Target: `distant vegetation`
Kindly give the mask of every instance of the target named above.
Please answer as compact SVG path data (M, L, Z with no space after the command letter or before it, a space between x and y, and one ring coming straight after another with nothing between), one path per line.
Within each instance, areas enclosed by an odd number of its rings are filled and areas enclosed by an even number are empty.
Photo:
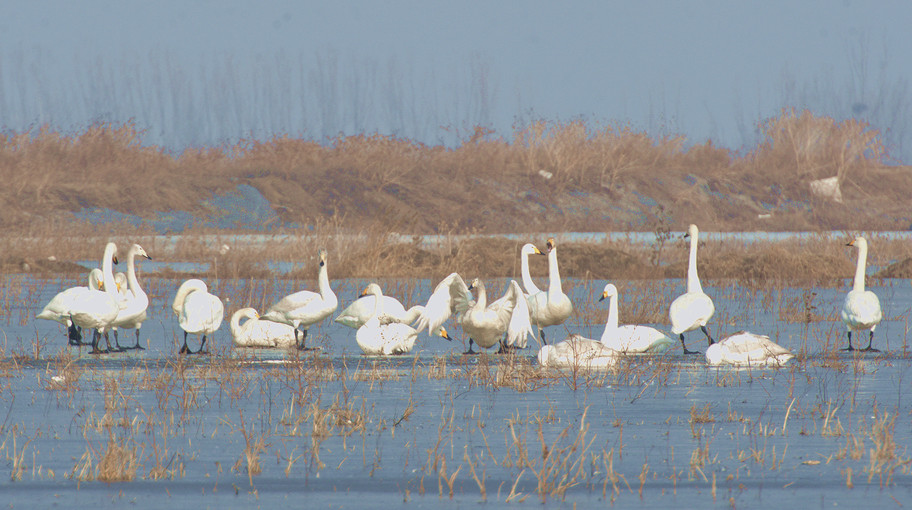
M689 223L699 223L702 230L905 230L912 222L907 202L912 186L912 174L908 166L894 166L878 132L858 120L836 121L804 111L785 110L758 126L762 142L742 155L707 143L686 148L682 136L655 139L625 126L592 126L582 122L534 121L504 140L482 126L456 147L431 146L380 134L339 137L324 145L288 137L243 141L237 145L186 150L178 154L141 143L143 134L132 125L97 124L70 136L46 128L0 136L0 225L8 234L43 234L55 229L73 229L73 213L89 208L100 208L147 217L167 211L186 211L200 219L212 214L201 201L245 184L256 188L271 204L280 220L276 228L292 223L311 227L329 222L342 229L408 233L481 233L681 229ZM810 181L837 176L844 203L812 196ZM99 231L152 233L151 227L109 225Z

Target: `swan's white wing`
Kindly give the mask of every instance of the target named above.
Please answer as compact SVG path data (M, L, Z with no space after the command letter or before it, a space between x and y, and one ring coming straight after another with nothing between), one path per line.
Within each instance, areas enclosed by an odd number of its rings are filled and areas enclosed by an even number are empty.
M702 326L705 326L714 313L714 304L711 298L703 292L692 292L683 294L674 300L670 306L669 311L669 315L672 325L672 332L676 335L695 329Z
M743 331L734 334L709 347L706 352L706 359L710 364L753 365L782 364L795 356L787 349L770 340L768 336L755 334Z
M556 344L542 346L538 356L539 364L544 367L563 368L599 369L610 368L616 364L620 356L618 352L606 346L599 341L584 338L578 335L573 335L565 340Z
M357 329L367 321L373 313L376 301L375 295L368 295L359 298L352 303L337 316L334 321L349 327ZM404 316L406 312L403 305L399 301L393 297L384 295L381 300L379 312L385 314L395 317Z
M219 298L206 292L194 291L185 298L179 321L180 327L190 334L202 334L207 335L217 330L221 325L224 315L224 306Z
M514 305L511 309L509 323L507 331L506 344L509 347L524 348L527 346L527 340L529 336L534 336L528 306L521 289L515 281L511 280L510 287L512 291Z
M846 296L841 313L841 317L843 321L850 330L865 329L870 329L876 326L882 319L882 311L878 297L872 291L850 291Z
M443 280L436 286L423 311L419 314L416 324L416 328L419 332L426 329L430 335L432 331L437 331L450 316L454 313L461 315L474 304L470 291L461 276L457 273L452 273Z
M73 304L88 295L90 287L73 287L65 290L54 296L35 318L57 321L64 325L68 326L70 321L69 312L71 311Z
M148 295L140 289L139 292L129 291L129 297L120 303L121 308L112 326L128 329L138 327L147 319L147 310L149 303Z
M605 329L601 338L602 343L611 348L621 352L630 354L639 353L663 353L675 345L675 341L661 331L651 327L639 325L623 325L614 330Z

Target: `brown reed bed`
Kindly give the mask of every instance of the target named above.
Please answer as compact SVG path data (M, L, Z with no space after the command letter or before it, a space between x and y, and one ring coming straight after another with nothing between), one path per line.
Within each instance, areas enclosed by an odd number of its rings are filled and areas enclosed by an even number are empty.
M0 178L11 184L0 189L0 227L19 237L43 237L46 233L70 228L73 213L88 208L105 208L145 218L174 211L187 211L202 224L215 213L203 202L214 194L230 192L240 184L252 185L271 203L280 221L318 226L334 217L349 233L379 230L418 234L450 231L488 233L547 231L650 230L658 222L680 229L693 222L717 230L763 230L906 229L911 221L904 204L912 183L907 167L888 166L892 161L877 132L861 121L845 121L788 109L756 126L762 136L759 145L740 154L714 146L712 142L689 146L681 135L656 139L627 126L539 120L504 137L479 127L473 136L454 147L431 146L381 134L339 137L323 145L281 135L268 140L245 140L234 146L195 148L176 154L142 144L142 133L132 125L95 124L70 135L46 129L0 136ZM842 203L815 198L810 191L811 180L837 176L843 197ZM150 226L114 225L102 227L103 233L128 229L139 234L152 232ZM98 227L85 224L83 230L99 233ZM215 232L199 225L190 230Z

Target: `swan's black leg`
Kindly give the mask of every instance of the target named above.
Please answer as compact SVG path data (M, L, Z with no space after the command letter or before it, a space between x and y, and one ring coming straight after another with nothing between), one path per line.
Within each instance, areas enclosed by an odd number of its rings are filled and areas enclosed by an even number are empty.
M189 348L187 342L187 338L188 334L185 330L183 344L179 351L180 354L190 354L191 352Z
M852 334L851 330L849 330L847 336L848 334L848 347L841 350L847 351L851 351L850 352L855 350L852 344Z
M206 335L203 335L200 347L196 352L195 350L195 354L200 354L202 353L207 340L207 339Z
M94 330L93 335L92 347L92 351L90 351L90 354L101 354L109 351L102 351L98 349L98 342L100 339L100 333L96 330Z
M474 355L479 353L475 351L474 351L472 347L474 343L473 339L469 337L469 347L467 351L462 354L470 355Z
M119 345L119 337L118 330L114 328L115 344L117 348L117 351L122 352L126 351L129 348L125 348Z
M106 341L107 348L107 352L110 352L114 350L109 340L109 334L106 329L104 333L104 337Z
M81 345L82 335L78 328L71 321L67 329L68 333L68 344L76 346Z
M692 351L687 349L685 344L683 332L679 335L683 350L683 351L685 355L692 354L699 354L699 351Z
M710 334L705 326L701 326L701 329L703 333L704 333L708 340L708 345L713 345L715 342L712 338Z
M306 341L307 331L305 328L303 331L302 329L302 335L301 344L299 348L299 350L304 351L310 351L318 349L313 347L309 348L305 346Z
M539 328L539 330L543 345L547 345L546 336L544 330L541 328Z
M862 350L862 351L871 352L881 352L877 349L872 347L874 332L872 329L870 332L869 343L867 347L863 349Z
M136 327L135 333L136 339L136 343L134 347L131 348L133 349L141 350L145 350L140 344L140 329Z

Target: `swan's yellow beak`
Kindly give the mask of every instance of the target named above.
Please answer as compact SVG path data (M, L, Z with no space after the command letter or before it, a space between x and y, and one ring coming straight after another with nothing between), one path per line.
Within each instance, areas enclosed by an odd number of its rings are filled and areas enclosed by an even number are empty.
M359 298L367 296L369 293L368 289L366 286L361 292L359 295Z
M600 301L602 301L608 298L608 293L607 291L603 291L599 300Z
M535 249L534 254L543 255L545 255L545 253L541 251L541 250L536 247L533 249Z
M846 246L853 246L855 245L855 241L853 238L853 240L846 244Z
M438 332L438 336L448 340L448 341L452 341L453 340L449 337L448 333L444 327L441 327L439 331Z
M116 254L112 257L113 264L115 264L115 265L119 263L119 260Z

